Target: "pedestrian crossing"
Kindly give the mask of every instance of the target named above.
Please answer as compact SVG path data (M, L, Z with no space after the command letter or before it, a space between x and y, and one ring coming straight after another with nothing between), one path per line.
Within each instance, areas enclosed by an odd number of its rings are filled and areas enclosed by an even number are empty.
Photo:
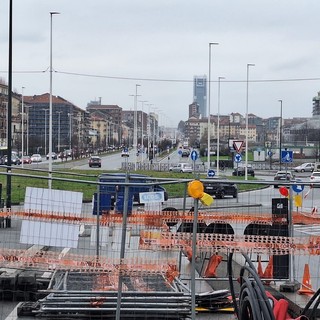
M295 232L299 232L303 234L314 236L320 236L320 225L300 225L298 226L294 226L294 230Z

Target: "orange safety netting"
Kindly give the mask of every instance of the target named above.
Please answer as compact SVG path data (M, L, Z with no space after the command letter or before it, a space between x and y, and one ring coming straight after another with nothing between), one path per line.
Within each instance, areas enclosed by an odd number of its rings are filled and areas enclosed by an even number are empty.
M201 252L208 252L212 253L219 252L230 252L230 250L236 252L247 252L264 253L276 255L282 255L292 253L299 254L320 255L320 237L311 236L309 237L294 237L274 236L242 235L214 234L197 234L197 250ZM186 249L192 245L192 234L188 233L175 233L155 231L149 232L141 231L140 236L139 249L162 250Z
M51 270L60 269L73 271L90 272L105 272L114 274L133 275L168 273L176 264L176 259L157 259L156 261L138 257L137 258L117 259L84 255L68 254L61 258L60 252L47 251L29 252L25 250L7 249L2 248L0 251L0 267L21 268L33 268L45 270Z
M215 222L216 223L254 223L267 224L272 222L282 224L288 223L284 217L274 217L269 213L252 213L248 214L223 212L199 212L198 217L198 222L204 222L208 224ZM175 211L156 211L154 212L134 212L127 217L127 222L131 224L139 224L147 226L160 227L169 222L193 222L194 218L193 214L188 212L186 213ZM61 215L48 212L27 212L21 211L15 212L10 211L6 212L0 212L0 217L8 218L8 216L31 220L57 222L62 222L76 224L81 224L96 225L97 221L97 217L81 217L70 214ZM320 215L319 217L312 214L294 211L292 214L293 224L320 224ZM99 223L101 226L105 226L111 223L118 224L122 224L123 219L123 215L111 213L107 215L101 215Z

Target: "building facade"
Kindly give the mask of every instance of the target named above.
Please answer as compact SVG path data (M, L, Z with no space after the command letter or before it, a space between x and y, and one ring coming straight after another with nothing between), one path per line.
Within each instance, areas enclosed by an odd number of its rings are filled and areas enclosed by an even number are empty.
M58 152L70 149L87 149L90 143L88 139L90 126L89 114L85 111L59 96L52 96L52 152ZM49 151L49 123L50 95L46 93L41 95L27 96L24 97L24 117L26 120L27 140L29 148L25 153L34 153L47 154Z

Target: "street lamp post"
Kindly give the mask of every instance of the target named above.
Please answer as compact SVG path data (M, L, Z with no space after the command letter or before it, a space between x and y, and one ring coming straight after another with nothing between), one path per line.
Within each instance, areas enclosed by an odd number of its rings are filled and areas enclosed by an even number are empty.
M255 64L247 64L247 70L246 89L246 129L245 154L245 180L248 180L248 100L249 78L249 70L250 66L255 66Z
M220 152L220 83L222 79L226 79L223 77L218 77L218 106L217 129L217 174L219 177L219 170Z
M280 118L279 135L279 161L280 169L281 171L282 157L281 159L282 143L282 105L283 101L281 99L277 101L281 102L280 103Z
M56 112L58 115L58 151L60 154L60 149L61 141L60 136L61 138L60 133L61 133L60 130L61 126L60 122L61 116L62 111L58 111Z
M151 127L150 116L150 107L154 104L150 104L149 102L148 106L148 110L147 123L147 151L148 161L150 158L150 141L151 129L150 125Z
M144 103L149 101L146 100L141 100L143 101L138 101L142 103L141 121L141 144L144 149L144 144L143 140L144 134L144 123L143 119L144 120L143 116L144 110Z
M48 109L42 109L45 113L45 120L44 127L45 131L44 138L44 154L46 157L47 151L46 151L47 149L47 113Z
M21 147L22 157L21 166L23 169L24 165L23 161L24 151L24 88L26 87L22 87L21 102L21 121L22 119L21 128L21 133L22 131L21 140Z
M69 122L69 148L70 152L72 152L71 148L72 150L72 116L71 111L69 114L68 112Z
M211 101L211 46L213 45L217 45L220 43L209 43L209 68L208 91L208 105L207 110L208 108L208 115L207 113L208 118L208 122L207 137L208 141L207 142L207 163L208 169L209 171L210 165L210 147L211 129L211 121L210 117Z
M134 150L135 154L134 156L135 162L134 160L135 168L135 172L137 169L137 154L138 150L137 141L137 101L138 93L137 95L138 87L141 85L137 84L135 86L134 104L134 144Z
M27 111L28 109L27 116L27 135L26 139L27 139L26 143L27 143L26 151L26 155L29 155L29 118L30 106L28 106Z
M53 15L56 15L60 13L58 12L50 12L50 71L50 87L49 108L49 169L49 173L48 188L51 189L52 183L52 128L53 130L52 125L53 121L52 120L53 116L52 97L52 75L53 71L52 62L52 21Z

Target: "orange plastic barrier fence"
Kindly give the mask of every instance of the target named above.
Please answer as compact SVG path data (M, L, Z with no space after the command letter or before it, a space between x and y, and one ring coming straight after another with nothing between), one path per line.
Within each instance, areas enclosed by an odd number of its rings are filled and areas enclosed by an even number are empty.
M272 217L271 213L254 213L248 214L224 212L199 212L198 222L203 222L209 224L214 222L217 223L251 223L268 224L272 222L282 224L287 223L285 219ZM134 212L128 216L128 223L133 224L138 224L156 227L160 227L169 222L193 222L194 218L193 214L188 212L184 213L175 211L158 211L152 212ZM8 211L0 212L0 217L8 217L8 216L31 220L43 221L62 222L77 224L83 224L96 225L97 221L95 216L89 217L81 217L66 213L62 215L49 212L28 212L20 211L16 212ZM292 212L293 224L320 224L320 215L318 216L310 213ZM109 213L111 214L100 216L100 226L108 225L111 223L122 224L123 218L122 214Z
M320 255L320 237L298 237L268 236L246 235L211 234L197 234L197 250L201 252L208 252L212 253L219 252L223 252L227 253L231 250L234 252L244 252L264 253L274 255L281 255L293 253L297 254ZM192 245L192 234L188 233L175 233L155 231L151 232L140 231L140 249L151 250L163 250L186 249L187 247Z

